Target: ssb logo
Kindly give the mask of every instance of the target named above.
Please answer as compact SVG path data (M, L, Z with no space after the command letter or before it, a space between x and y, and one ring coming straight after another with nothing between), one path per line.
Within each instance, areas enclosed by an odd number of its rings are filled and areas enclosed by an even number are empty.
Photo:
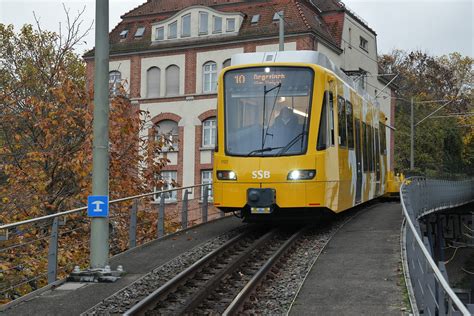
M270 171L264 170L255 170L257 171L252 171L252 179L268 179L272 176L271 175Z

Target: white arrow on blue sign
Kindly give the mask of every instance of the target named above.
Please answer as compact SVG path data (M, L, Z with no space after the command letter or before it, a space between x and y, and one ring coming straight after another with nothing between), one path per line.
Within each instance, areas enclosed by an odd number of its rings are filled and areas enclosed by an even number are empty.
M109 213L108 196L89 196L88 199L88 217L108 217Z

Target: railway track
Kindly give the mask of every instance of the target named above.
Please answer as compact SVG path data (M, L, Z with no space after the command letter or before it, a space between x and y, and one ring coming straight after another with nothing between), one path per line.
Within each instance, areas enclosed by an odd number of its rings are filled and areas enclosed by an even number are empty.
M252 293L271 271L280 258L292 247L303 233L305 229L282 230L275 228L271 230L248 230L234 237L217 249L209 253L154 291L127 311L124 315L171 315L194 314L214 314L233 315L243 308L245 303L250 297Z

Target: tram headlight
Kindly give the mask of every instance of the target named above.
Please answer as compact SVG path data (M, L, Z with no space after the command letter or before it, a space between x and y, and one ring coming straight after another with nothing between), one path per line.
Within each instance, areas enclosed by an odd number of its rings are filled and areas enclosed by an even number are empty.
M237 177L235 172L230 170L218 170L216 173L218 181L219 180L237 180Z
M289 172L287 178L289 180L310 180L314 178L316 174L316 170L293 170Z

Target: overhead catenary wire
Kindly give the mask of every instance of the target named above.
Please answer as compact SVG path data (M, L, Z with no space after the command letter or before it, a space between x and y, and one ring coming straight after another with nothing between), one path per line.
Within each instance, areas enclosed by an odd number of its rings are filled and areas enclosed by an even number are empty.
M467 117L474 116L474 113L470 112L472 113L451 113L447 115L434 116L430 117L430 119L441 118L458 117Z
M374 61L378 66L378 61L369 56L367 52L360 50L353 45L347 41L345 40L341 37L341 41L342 41L351 46L350 49L354 49L359 52L364 56L372 61Z

